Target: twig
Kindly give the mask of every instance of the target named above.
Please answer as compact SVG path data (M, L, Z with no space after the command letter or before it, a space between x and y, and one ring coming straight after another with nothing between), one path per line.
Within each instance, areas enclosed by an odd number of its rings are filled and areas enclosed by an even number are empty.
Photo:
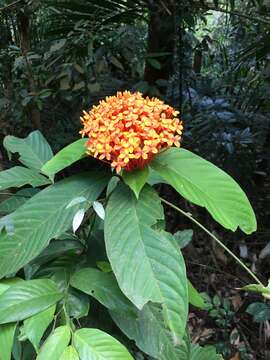
M244 281L240 279L236 276L229 273L221 270L212 266L204 264L199 263L194 261L187 260L186 263L189 264L194 265L205 268L206 269L212 270L219 273L227 276L233 279L238 280L244 283Z
M0 12L1 12L13 7L14 6L15 6L21 2L25 0L18 0L16 1L15 1L12 3L4 6L0 8Z
M160 198L162 202L163 202L177 211L188 218L203 230L214 240L232 257L239 263L241 267L245 269L254 280L260 285L264 287L262 283L258 278L241 260L224 244L213 234L198 221L191 216L193 215L191 215L163 198Z
M210 10L224 13L235 16L241 17L251 21L256 21L270 25L270 21L263 18L250 16L251 15L244 14L234 10L234 11L229 10L218 7L214 7L207 4L205 6L205 10ZM194 5L198 7L200 6Z

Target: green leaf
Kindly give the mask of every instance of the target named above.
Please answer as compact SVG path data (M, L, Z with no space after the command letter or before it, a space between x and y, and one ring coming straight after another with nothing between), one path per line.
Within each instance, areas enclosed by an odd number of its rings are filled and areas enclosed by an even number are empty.
M70 332L70 328L67 326L61 326L57 328L56 328L53 333L49 336L41 348L40 352L37 357L36 360L57 360L61 357L64 352L70 341L71 334Z
M74 289L70 289L68 292L66 300L66 307L68 314L71 318L79 319L88 315L89 309L89 297L82 293L77 291Z
M159 70L161 69L161 63L157 60L153 58L147 58L146 60L154 69Z
M260 323L270 320L270 305L267 303L254 302L248 306L246 310L246 312L253 316L255 322L259 322Z
M109 196L115 188L118 183L120 180L120 178L116 176L113 176L110 180L107 187L106 193L106 197L110 197Z
M50 243L41 253L40 255L33 260L33 263L36 264L41 265L52 260L52 259L60 257L61 255L68 254L73 254L71 253L77 254L82 252L84 248L82 243L80 241L72 240L54 240L50 242Z
M39 189L30 188L27 188L20 190L14 194L11 194L10 197L0 203L0 213L7 214L8 214L14 211L21 206L39 191Z
M249 284L239 289L241 290L250 292L254 292L259 293L265 295L270 295L270 288L268 284L268 287L265 287L261 285L257 284Z
M65 39L62 39L58 40L52 44L49 50L50 52L54 52L58 51L66 44L67 40Z
M187 230L178 231L175 233L173 235L177 243L180 247L181 249L188 245L191 241L193 236L193 230L189 229L185 229Z
M185 198L193 203L204 207L208 210L215 220L227 229L234 231L239 227L246 233L249 234L256 230L256 220L254 212L245 194L237 183L227 174L216 166L187 150L175 148L171 148L156 156L150 165L172 186Z
M15 331L14 341L12 351L12 355L14 359L15 360L21 360L22 358L22 344L19 340L18 338L19 336L19 331L18 326Z
M40 279L36 280L31 280L17 283L5 291L0 297L0 324L23 320L48 308L60 300L64 296L59 291L56 285L52 280L46 279Z
M74 287L93 297L103 305L109 309L115 311L119 311L132 312L133 310L132 304L129 301L123 294L120 290L115 278L112 273L105 273L94 268L84 268L76 272L75 272L71 278L70 284Z
M104 220L105 218L105 210L102 203L98 202L99 201L94 201L93 204L93 209L97 215L98 215L100 219Z
M79 356L76 350L73 346L68 346L65 350L60 358L60 360L80 360L79 357Z
M201 309L205 309L205 302L203 298L194 287L190 281L188 279L188 291L189 303L196 307Z
M16 166L14 167L0 172L0 190L2 190L13 187L21 187L29 184L34 187L43 186L41 185L51 184L50 180L39 174L36 170L32 169L25 168L20 166Z
M14 336L16 328L16 323L10 323L12 324L8 324L0 325L0 360L10 360L11 358L12 348L13 346Z
M191 349L190 357L188 357L188 360L223 360L222 356L217 354L215 348L211 346L202 347L198 345L194 345Z
M180 252L176 247L172 235L154 231L150 226L163 216L160 206L160 200L154 190L147 186L142 191L138 201L126 186L122 185L116 188L110 198L106 209L105 228L105 238L107 254L119 285L124 294L140 309L149 301L162 303L164 316L167 326L171 329L176 342L184 333L187 319L188 307L187 281L184 261Z
M5 148L12 153L20 153L19 161L26 166L33 169L40 170L43 165L50 159L52 158L53 154L50 146L46 140L43 136L40 131L37 130L29 134L29 136L23 139L12 136L6 136L3 143Z
M172 340L172 335L164 325L161 313L161 309L155 304L148 304L140 311L138 311L136 320L124 314L109 312L117 325L128 338L135 341L138 348L155 359L164 360L222 360L221 356L216 354L216 350L212 347L199 347L201 346L191 344L188 335L184 337L180 344L174 344Z
M113 271L112 270L110 263L106 261L97 261L96 265L101 271L105 273L109 273Z
M147 181L149 173L148 167L144 167L146 168L136 170L129 172L125 171L122 176L124 181L133 191L138 200L140 192Z
M138 312L136 320L124 314L109 312L117 325L128 338L135 341L137 346L145 353L156 359L163 360L186 360L185 353L184 351L186 347L184 343L179 346L175 346L173 342L172 335L165 325L163 320L161 308L153 304L146 304L142 310Z
M50 160L42 167L41 171L48 176L52 177L52 176L79 160L86 156L86 149L85 147L87 140L86 138L82 138L70 144L61 150Z
M0 234L0 277L19 270L23 266L38 255L48 244L51 239L57 237L66 231L71 228L74 216L80 207L80 204L67 208L74 197L83 196L89 201L95 201L106 185L108 181L108 176L102 172L97 173L93 172L73 176L48 187L41 191L10 215L16 232L12 235L6 234Z
M47 309L32 316L24 321L24 332L27 337L33 345L36 351L38 350L40 341L44 333L52 321L53 320L56 307L55 304Z
M9 288L13 285L14 285L20 282L23 282L24 280L20 278L15 277L15 278L4 279L0 281L0 295L2 294Z
M153 185L159 184L162 183L166 183L167 185L167 182L155 171L150 167L148 167L149 171L149 176L147 182L148 184Z
M79 354L81 360L131 360L133 359L126 348L119 342L115 339L109 335L100 330L96 329L90 329L84 328L75 332L74 337L74 345Z

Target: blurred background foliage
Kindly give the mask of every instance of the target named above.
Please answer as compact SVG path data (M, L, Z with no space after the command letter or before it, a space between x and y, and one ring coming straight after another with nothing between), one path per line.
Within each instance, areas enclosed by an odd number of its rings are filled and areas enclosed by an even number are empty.
M88 109L100 99L124 89L141 91L145 94L159 97L180 110L185 124L184 146L200 154L223 168L238 180L249 196L257 214L259 226L257 233L248 239L241 233L229 234L223 231L208 218L203 219L212 230L220 234L224 241L254 269L266 281L270 276L269 266L270 254L270 180L270 0L49 0L0 0L0 137L10 134L25 136L33 129L40 129L57 150L77 138L80 126L79 117L82 109ZM233 289L246 280L226 256L194 231L193 242L185 250L190 260L189 273L197 288L213 296L228 296L230 304L225 306L221 300L213 302L209 318L199 313L196 325L191 317L191 327L203 329L216 329L206 336L198 335L197 341L218 343L225 357L231 359L270 359L269 348L270 330L269 319L270 307L255 296L251 299L242 294L236 305ZM168 211L167 215L171 229L175 231L188 227ZM1 167L8 167L7 154L0 148ZM189 210L196 216L203 217L207 216L193 207ZM160 190L175 199L175 195L166 187ZM265 311L258 319L253 309ZM254 315L254 331L248 325ZM208 263L214 260L214 265L211 269ZM240 327L239 316L243 320ZM227 294L228 287L233 290Z

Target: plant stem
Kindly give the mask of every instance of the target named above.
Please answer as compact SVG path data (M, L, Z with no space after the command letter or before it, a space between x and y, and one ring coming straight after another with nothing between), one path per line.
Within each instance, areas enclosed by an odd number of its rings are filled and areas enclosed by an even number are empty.
M240 259L224 244L213 234L198 221L192 217L192 215L188 213L166 200L162 198L160 198L162 202L163 202L174 209L179 212L183 215L185 216L193 222L203 230L216 242L232 257L239 263L241 267L245 269L254 280L260 285L264 287L262 283L257 277Z

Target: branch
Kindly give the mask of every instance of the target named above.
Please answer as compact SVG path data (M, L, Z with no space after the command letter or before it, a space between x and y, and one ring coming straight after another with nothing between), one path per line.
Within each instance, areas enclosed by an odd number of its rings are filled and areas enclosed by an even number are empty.
M168 201L162 198L160 198L162 202L163 202L183 215L193 222L198 226L205 232L216 242L232 257L240 264L242 268L244 268L249 274L259 285L264 286L260 280L257 277L240 259L229 249L228 249L226 245L222 243L219 239L206 228L190 214L181 209Z
M228 10L221 7L215 7L208 3L205 3L203 7L199 6L199 4L194 4L196 7L201 8L206 10L210 10L224 13L235 16L241 17L251 21L255 21L267 24L268 25L270 25L270 20L265 19L260 17L255 17L233 10Z
M22 2L24 2L24 0L17 0L12 3L4 6L0 8L0 12L4 12L5 10L9 10L8 9L13 7L17 5Z

